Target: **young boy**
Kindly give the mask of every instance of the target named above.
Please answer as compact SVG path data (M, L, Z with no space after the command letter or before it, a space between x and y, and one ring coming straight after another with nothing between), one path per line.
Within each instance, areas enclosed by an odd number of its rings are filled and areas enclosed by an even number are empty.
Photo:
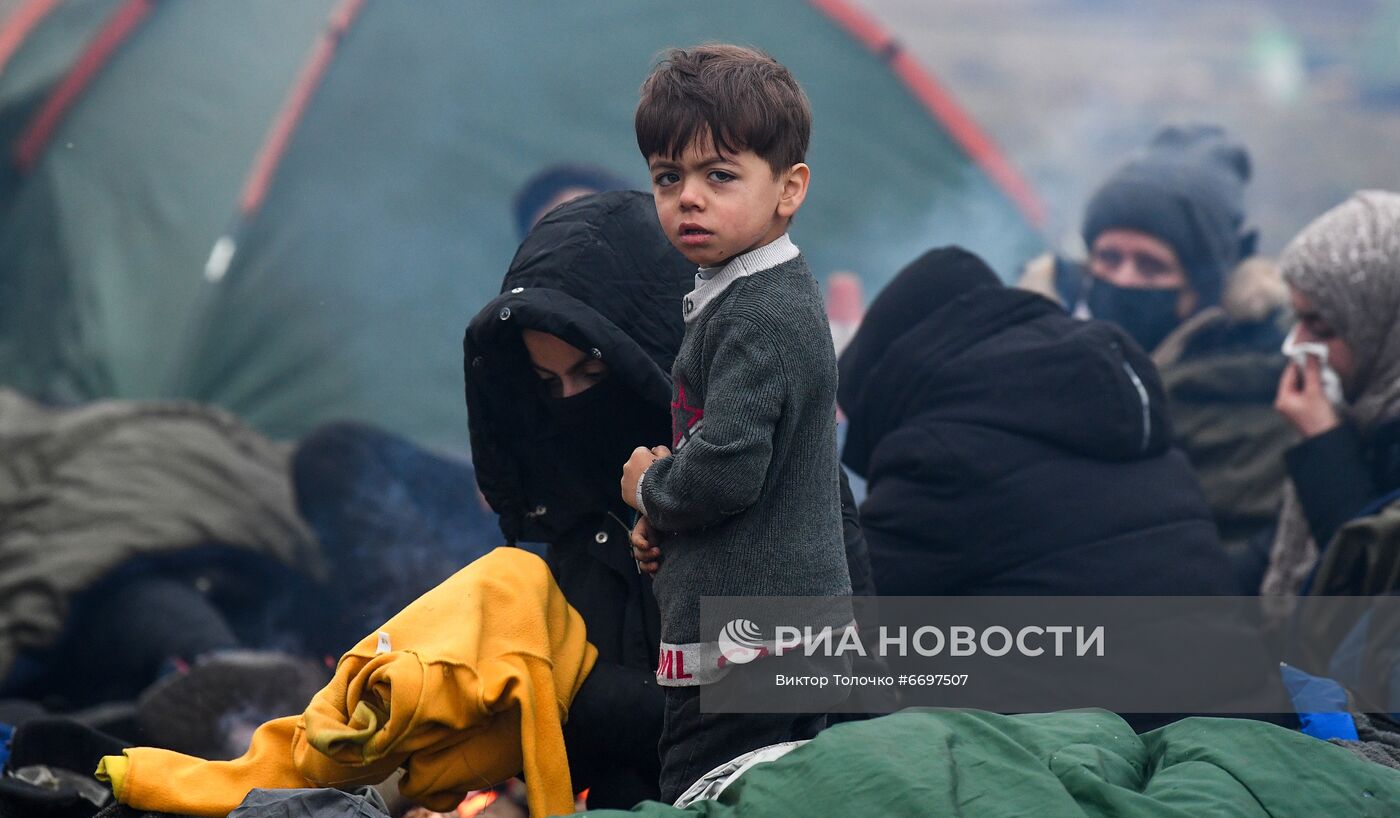
M718 661L717 634L699 633L701 596L848 596L850 584L843 547L835 425L836 362L819 288L786 230L807 192L810 110L805 95L787 70L762 52L723 44L670 51L645 81L635 119L639 147L649 164L659 222L675 247L699 267L694 290L682 301L687 330L673 367L673 453L664 447L635 450L625 467L622 488L625 501L643 515L633 536L634 556L652 574L661 614L662 660L657 679L666 689L661 751L661 795L672 802L708 770L750 750L778 742L809 738L824 725L824 716L700 713L698 685L715 683L736 665ZM663 566L657 542L665 535Z

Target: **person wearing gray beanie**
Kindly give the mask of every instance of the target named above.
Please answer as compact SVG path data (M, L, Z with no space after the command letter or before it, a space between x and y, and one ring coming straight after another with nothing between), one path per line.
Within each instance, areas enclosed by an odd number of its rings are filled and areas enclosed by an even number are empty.
M1261 593L1286 597L1307 590L1329 594L1371 594L1385 592L1400 579L1400 523L1388 508L1400 500L1400 193L1363 190L1309 224L1284 250L1279 262L1299 322L1289 340L1296 356L1279 381L1275 406L1303 439L1285 454L1290 482ZM1327 380L1337 381L1341 394L1328 395Z
M1167 126L1158 133L1144 151L1115 171L1095 192L1086 209L1082 235L1090 251L1089 271L1092 276L1086 304L1095 317L1120 323L1149 353L1185 318L1220 302L1227 275L1241 259L1253 254L1256 233L1245 228L1244 187L1252 174L1248 153L1216 125Z
M1084 212L1082 234L1090 254L1084 266L1062 259L1032 261L1027 267L1021 285L1060 299L1073 314L1116 322L1150 355L1162 375L1176 445L1187 455L1205 493L1242 593L1254 593L1266 568L1285 477L1282 452L1295 441L1291 427L1272 409L1276 386L1285 361L1279 349L1287 329L1287 291L1271 261L1253 256L1256 234L1248 225L1243 193L1253 171L1247 150L1216 125L1175 125L1162 128L1144 148L1111 173L1093 193Z

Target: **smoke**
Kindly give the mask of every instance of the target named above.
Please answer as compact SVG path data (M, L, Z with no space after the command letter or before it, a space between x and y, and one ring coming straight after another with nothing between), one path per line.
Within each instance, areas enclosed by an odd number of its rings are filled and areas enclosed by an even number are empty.
M1004 194L992 187L979 168L970 166L962 170L959 177L936 194L929 208L919 213L893 215L877 211L864 218L853 233L862 237L862 245L871 249L856 268L866 283L866 297L871 300L901 268L929 249L945 245L959 245L979 255L1006 281L1014 280L1023 264L1045 249L1042 242Z
M325 653L338 655L453 573L503 542L494 514L485 507L477 492L474 471L467 462L440 457L376 428L353 424L333 424L307 437L295 455L293 469L299 509L321 543L331 573L318 632L309 637Z
M224 743L223 751L218 754L218 758L231 759L240 757L250 748L253 735L259 725L274 719L297 714L274 712L272 708L249 706L226 712L218 718L218 732Z

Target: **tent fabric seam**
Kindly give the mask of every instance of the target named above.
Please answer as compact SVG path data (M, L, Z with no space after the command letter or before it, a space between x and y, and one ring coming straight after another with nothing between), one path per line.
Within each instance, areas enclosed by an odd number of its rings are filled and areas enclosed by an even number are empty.
M808 0L809 4L825 15L873 53L885 61L904 87L936 121L946 129L957 144L1011 201L1034 228L1043 228L1046 218L1045 207L1028 183L1013 166L990 137L975 122L949 92L904 49L893 36L847 0Z
M47 16L59 6L62 0L27 0L15 9L13 13L0 24L0 75L4 72L5 68L9 61L19 50Z
M298 128L315 92L334 58L340 42L355 20L364 4L364 0L344 0L331 12L325 29L315 43L305 64L292 86L257 155L240 199L239 207L242 218L247 219L257 212L266 196L279 165Z
M127 0L108 19L84 48L67 73L30 121L17 143L14 158L15 166L22 172L28 173L38 161L68 112L123 45L149 16L154 7L153 0Z

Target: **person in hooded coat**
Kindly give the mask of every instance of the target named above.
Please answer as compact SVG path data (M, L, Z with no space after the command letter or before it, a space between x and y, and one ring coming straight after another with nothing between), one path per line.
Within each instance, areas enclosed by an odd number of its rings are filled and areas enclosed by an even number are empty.
M651 196L632 190L585 196L557 207L541 220L523 241L502 283L500 295L484 307L468 325L464 342L465 389L476 478L509 543L546 543L545 558L566 599L582 616L599 659L576 697L564 730L575 789L589 788L588 805L626 807L658 795L658 743L664 696L654 681L660 638L659 615L650 580L632 559L628 536L634 519L617 492L623 464L634 448L670 436L670 368L684 332L681 301L693 285L695 269L668 241L659 226ZM850 491L842 481L848 561L856 594L872 594L869 563ZM541 340L577 359L562 373L533 354ZM594 383L582 390L562 382L579 376Z
M1234 584L1208 508L1185 457L1171 447L1163 387L1151 362L1121 329L1105 322L1074 320L1048 298L1004 286L980 259L958 247L931 250L901 271L872 304L857 334L840 359L839 403L850 421L842 462L869 481L860 521L869 546L876 588L881 595L1199 595L1232 593Z
M1208 506L1185 455L1172 447L1163 386L1148 356L1116 324L1073 319L1049 298L1003 285L981 259L958 247L931 250L902 270L875 300L840 363L839 402L850 422L842 462L868 480L868 496L859 510L878 592L881 596L1189 596L1238 594ZM1197 642L1239 659L1214 676L1182 680L1198 701L1215 701L1215 715L1236 713L1295 727L1277 672L1252 622L1224 620L1192 633ZM1191 712L1122 713L1137 731L1154 729ZM1101 668L1127 685L1141 678L1145 668L1132 662ZM1006 668L1003 683L1044 685L1039 675L1014 681L1015 669ZM895 667L891 669L925 672L919 665Z

